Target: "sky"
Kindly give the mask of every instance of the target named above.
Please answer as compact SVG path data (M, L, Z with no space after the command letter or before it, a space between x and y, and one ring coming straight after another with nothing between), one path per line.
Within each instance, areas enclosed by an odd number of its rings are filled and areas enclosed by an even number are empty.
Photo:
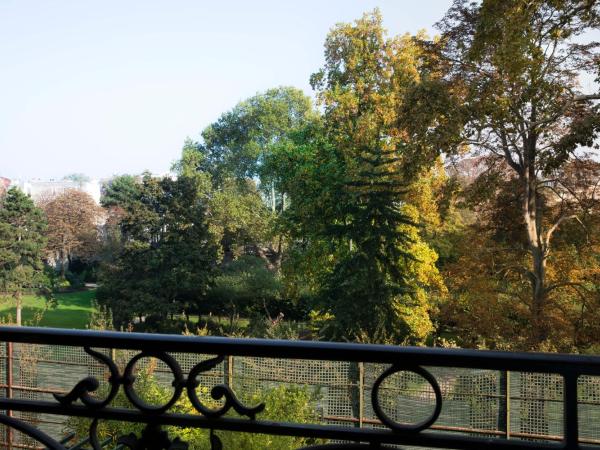
M1 0L0 5L0 177L58 179L69 173L83 173L96 179L123 173L139 173L147 169L154 173L165 173L179 156L185 137L199 139L201 130L242 100L274 86L295 86L312 95L308 79L323 63L323 43L330 28L340 22L350 22L376 7L380 8L390 34L413 33L421 29L433 30L433 24L441 18L450 4L451 0L318 0L286 1L114 0L90 1Z

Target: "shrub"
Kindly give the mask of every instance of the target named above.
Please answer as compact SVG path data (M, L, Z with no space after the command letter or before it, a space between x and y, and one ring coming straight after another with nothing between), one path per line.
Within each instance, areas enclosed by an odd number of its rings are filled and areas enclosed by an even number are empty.
M319 419L315 409L316 398L306 387L280 385L256 394L246 403L254 405L264 401L265 405L265 411L259 415L260 419L296 423L314 423ZM227 432L217 432L223 443L223 448L245 450L265 449L280 450L290 450L317 443L314 439L299 437ZM200 448L191 444L190 448Z
M69 284L71 288L75 289L79 289L84 287L85 283L83 278L83 274L78 274L70 271L66 271L65 277Z
M245 398L245 404L253 406L263 401L266 406L264 411L258 415L258 419L298 423L313 423L319 418L315 408L316 396L305 387L278 385ZM223 448L244 450L265 449L283 450L292 449L307 445L314 444L316 440L301 437L283 436L217 431L215 433L223 444ZM152 374L152 368L138 371L135 388L141 400L149 404L165 404L172 395L172 390L158 383ZM188 443L191 450L210 450L210 430L195 428L163 427L168 431L171 439L179 438ZM111 421L99 421L98 434L100 441L110 438L114 444L119 437L133 433L139 436L146 425ZM71 417L67 423L67 431L76 433L79 438L87 437L91 420L83 418ZM198 414L184 394L168 412L187 414ZM114 407L132 407L121 389L111 404ZM203 399L209 398L209 388L201 386L199 396ZM103 399L108 390L104 385L99 391L99 397ZM211 404L204 400L209 408L217 407L218 403ZM231 412L231 417L239 417L235 412Z
M275 274L269 271L261 259L254 256L245 255L223 268L221 274L215 278L214 283L207 295L206 306L213 312L224 313L231 317L237 314L248 315L256 311L266 312L269 306L278 302L281 286ZM276 315L279 311L272 311Z
M92 311L87 328L92 330L109 331L114 330L114 324L112 312L108 306L98 304L97 300L93 299L92 302Z

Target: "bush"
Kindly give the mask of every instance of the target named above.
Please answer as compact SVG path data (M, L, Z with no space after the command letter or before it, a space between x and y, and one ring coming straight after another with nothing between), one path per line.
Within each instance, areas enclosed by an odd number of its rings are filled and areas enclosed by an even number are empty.
M92 311L87 328L92 330L109 331L114 331L114 324L112 312L107 306L103 305L99 305L96 299L92 299Z
M258 311L264 313L268 311L269 306L276 304L280 297L281 285L275 274L268 270L260 258L248 255L244 255L223 268L221 274L215 278L214 282L207 295L204 312L222 313L232 317L239 314L247 316ZM280 311L271 311L276 315Z
M251 317L247 332L248 336L259 338L296 340L301 339L311 333L300 323L294 321L284 320L284 315L281 314L273 320L259 315L255 315Z
M315 409L316 397L305 387L280 385L254 395L247 403L253 405L265 402L265 411L259 415L259 419L295 423L314 423L319 419ZM295 449L317 443L314 439L299 437L227 432L218 432L217 434L221 439L224 448L229 449L251 450L260 449L287 450ZM190 442L190 448L201 448L196 446Z
M316 396L305 387L279 385L250 396L244 403L251 406L264 402L265 410L258 415L258 419L297 423L313 423L319 419L315 408ZM260 449L289 450L304 446L314 444L316 440L300 437L282 436L219 431L215 432L223 444L223 448L230 449L251 450ZM138 373L135 387L140 399L149 404L164 404L171 398L172 390L158 383L152 374L152 367ZM164 427L168 432L171 439L179 438L188 443L190 449L199 450L210 449L210 441L209 430L197 428ZM101 441L111 437L113 445L119 437L133 433L138 437L146 425L109 421L99 421L98 434ZM67 431L76 433L79 438L87 437L91 420L83 418L71 417L67 423ZM168 412L188 414L199 414L193 407L184 393L180 399ZM114 407L132 407L121 389L111 404ZM199 397L203 399L209 398L209 387L200 387ZM100 390L99 397L104 398L108 390L104 385ZM205 400L207 406L213 408L218 406L217 401L212 404ZM230 412L231 417L240 417L234 412Z
M69 284L71 288L75 289L79 289L84 287L85 285L84 278L82 273L78 274L70 271L66 271L65 277Z
M181 334L186 329L187 325L186 321L181 318L173 318L175 319L166 318L155 315L148 315L143 322L138 322L133 324L133 331L137 332L169 334Z

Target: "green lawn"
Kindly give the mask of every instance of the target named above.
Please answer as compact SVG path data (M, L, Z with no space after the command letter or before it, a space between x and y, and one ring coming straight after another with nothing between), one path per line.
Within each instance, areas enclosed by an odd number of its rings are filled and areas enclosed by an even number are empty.
M74 292L56 294L57 304L56 308L51 308L46 311L46 304L45 299L33 296L24 296L22 317L23 325L50 327L84 329L88 323L90 315L92 311L92 301L95 297L95 290L87 290ZM16 309L10 301L4 300L0 302L0 318L4 321L8 320L15 321ZM36 315L43 314L39 324L34 323Z

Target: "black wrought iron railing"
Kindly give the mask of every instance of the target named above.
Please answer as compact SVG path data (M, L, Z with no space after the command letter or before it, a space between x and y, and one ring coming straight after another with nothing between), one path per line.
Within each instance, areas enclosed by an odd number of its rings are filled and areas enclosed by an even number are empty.
M68 392L45 399L30 399L11 396L12 386L4 386L7 394L0 399L0 424L24 434L49 449L69 449L62 436L53 436L16 414L32 413L50 417L79 417L91 419L88 438L90 447L97 450L103 446L97 434L98 424L104 421L120 421L147 425L139 436L130 435L117 437L110 445L138 449L186 449L188 444L168 434L162 427L198 428L210 430L208 446L222 448L220 432L251 433L312 438L317 442L309 448L404 448L415 445L421 448L488 449L524 448L553 449L600 448L600 441L579 435L584 423L580 412L585 400L581 380L600 378L600 358L574 355L499 352L318 342L183 336L16 327L0 327L0 342L83 348L104 370L104 376L88 376L76 381ZM364 423L362 410L356 423L334 424L332 420L315 423L292 423L263 419L265 404L244 404L226 380L213 386L201 386L203 375L231 357L318 361L323 363L323 371L328 370L327 362L341 361L372 365L381 369L368 387L370 398L361 408L370 410L374 418ZM552 375L562 398L552 400L557 404L552 411L561 415L558 433L527 434L511 433L510 393L493 394L495 415L506 414L501 430L479 431L437 423L449 397L458 398L460 376L445 377L442 384L436 374L448 368L479 370L483 373L493 372L508 380L511 373ZM136 367L143 358L154 358L162 362L172 377L172 397L162 405L147 404L136 390ZM419 389L405 383L404 389L422 392L425 385L431 401L425 417L400 421L395 413L408 411L402 396L394 396L384 385L402 373L410 373L421 381ZM520 420L531 420L532 406L541 400L515 397L521 402ZM193 408L193 413L175 413L170 408L184 396ZM184 370L177 358L183 354L198 355L191 367ZM135 350L122 365L114 360L114 350ZM125 394L131 408L113 406L113 401L120 392ZM206 402L197 391L210 387L210 395L218 404ZM55 377L66 377L71 367L66 364L56 371ZM600 420L600 410L586 413L586 421ZM11 375L12 355L6 355L4 370ZM585 388L587 392L596 389L591 395L600 395L600 382ZM538 376L531 385L538 391L544 389ZM99 396L101 382L109 387ZM412 398L419 400L423 394L415 394Z

